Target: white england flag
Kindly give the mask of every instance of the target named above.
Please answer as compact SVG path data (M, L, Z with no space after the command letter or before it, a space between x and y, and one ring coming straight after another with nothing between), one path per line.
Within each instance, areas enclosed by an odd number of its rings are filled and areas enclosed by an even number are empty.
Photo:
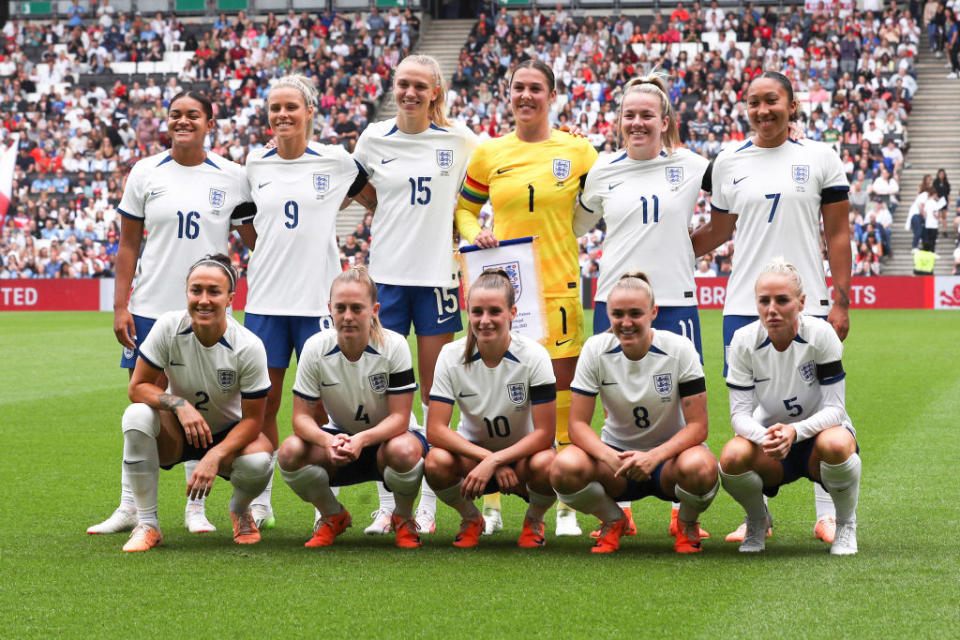
M464 293L468 292L470 284L487 269L503 269L508 275L515 289L515 299L518 310L517 315L512 325L512 330L531 339L544 343L547 336L544 298L539 271L539 261L537 253L537 243L532 236L501 241L498 247L485 249L472 245L461 247L458 256L464 281Z
M9 138L11 142L9 147L5 148L0 143L0 227L2 227L6 215L12 198L12 186L15 163L19 139L19 134L14 134Z

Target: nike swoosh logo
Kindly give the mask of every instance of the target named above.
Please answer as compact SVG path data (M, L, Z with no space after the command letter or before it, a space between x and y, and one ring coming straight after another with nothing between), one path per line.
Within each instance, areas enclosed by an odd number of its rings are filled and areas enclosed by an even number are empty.
M568 339L566 340L560 341L556 341L556 343L555 343L557 347L561 346L572 341L572 339Z
M396 158L386 159L381 159L381 164L387 164L396 160L398 158L394 157Z
M329 383L321 382L321 385L324 387L329 387L338 385L340 383Z
M622 182L623 181L608 185L608 190L612 190L619 186L620 185L624 183Z
M757 383L769 381L772 379L770 378L764 378L762 379L754 379L754 383Z
M150 194L151 198L152 197L164 194L165 192L165 190L160 190L156 191L152 191Z
M462 398L473 397L479 395L476 393L469 393L459 392L458 397Z
M601 384L603 386L609 386L619 384L616 382L612 382L602 381Z
M272 183L272 181L266 181L268 182L258 184L258 189L262 189Z
M500 175L509 171L513 169L511 168L502 168L497 170L497 174Z
M441 319L437 319L437 324L441 324L453 319L454 316L450 316Z
M171 360L169 364L171 365L169 366L184 366L184 363L175 362Z
M747 178L749 176L745 176L745 177L739 179L735 179L733 180L733 184L735 185L741 182Z

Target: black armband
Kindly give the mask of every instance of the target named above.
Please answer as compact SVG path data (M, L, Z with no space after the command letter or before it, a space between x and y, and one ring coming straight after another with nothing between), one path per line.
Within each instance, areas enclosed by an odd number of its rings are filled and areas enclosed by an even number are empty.
M847 201L849 199L848 195L849 187L830 187L822 190L820 195L821 197L821 205L831 204L831 203Z

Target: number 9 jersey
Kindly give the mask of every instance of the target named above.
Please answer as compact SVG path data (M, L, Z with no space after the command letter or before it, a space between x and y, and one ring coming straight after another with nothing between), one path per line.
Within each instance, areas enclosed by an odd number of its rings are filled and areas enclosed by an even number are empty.
M238 225L252 220L252 209L246 212L240 205L251 201L242 167L209 151L204 162L195 166L183 166L176 162L168 150L138 161L128 175L118 212L126 218L142 222L147 236L135 276L129 309L132 314L155 319L167 311L186 308L186 280L189 267L207 254L227 253L231 224Z
M249 291L245 310L253 314L316 317L329 314L328 303L331 283L341 269L336 238L336 219L341 205L359 172L357 165L341 146L325 145L310 141L303 155L294 159L283 159L275 149L254 151L249 154L246 167L250 191L258 209L253 223L257 233L256 247L251 256L248 269Z
M496 367L490 368L483 363L479 352L475 352L469 363L464 363L466 336L444 346L438 357L430 400L459 405L462 418L457 432L469 441L492 451L503 450L533 432L531 405L554 401L556 397L556 382L549 354L543 346L526 337L512 333L509 348Z

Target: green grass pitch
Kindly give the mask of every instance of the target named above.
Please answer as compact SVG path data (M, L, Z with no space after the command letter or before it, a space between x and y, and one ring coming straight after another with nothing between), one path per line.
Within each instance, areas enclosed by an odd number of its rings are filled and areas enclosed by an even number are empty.
M220 480L207 503L217 533L193 537L182 528L184 477L181 468L161 475L160 507L165 546L145 554L122 554L120 548L127 536L86 536L85 527L108 516L118 500L121 453L120 416L128 400L109 313L0 313L0 630L3 638L68 637L426 637L771 637L956 638L960 607L956 449L960 395L956 314L927 311L861 311L852 313L852 332L846 343L847 405L858 431L864 464L859 514L859 556L831 558L825 545L813 538L813 489L805 480L784 488L770 506L778 524L764 554L744 558L721 538L742 519L742 511L723 491L702 520L713 536L697 556L678 556L666 531L670 506L652 499L633 504L640 535L625 539L620 552L603 558L590 554L588 537L555 539L549 525L547 547L530 553L514 547L523 513L520 500L504 497L505 530L466 552L450 546L458 522L452 510L440 504L437 531L414 553L393 548L392 537L364 537L362 531L377 500L372 485L345 489L341 498L354 517L354 526L329 549L305 550L313 513L276 477L273 491L278 524L258 546L240 548L231 542L227 502L231 487ZM720 374L720 312L706 310L702 315L710 416L710 448L716 453L731 435L726 392ZM289 434L290 394L281 411L281 437ZM595 521L581 514L581 525L588 531Z

